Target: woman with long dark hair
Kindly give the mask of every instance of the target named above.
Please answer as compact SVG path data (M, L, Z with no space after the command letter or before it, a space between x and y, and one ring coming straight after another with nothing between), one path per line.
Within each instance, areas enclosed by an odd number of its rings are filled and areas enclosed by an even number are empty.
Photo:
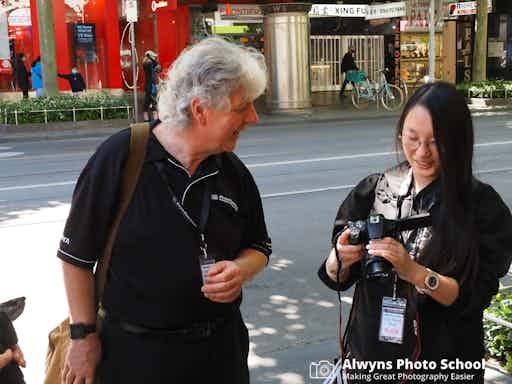
M451 84L438 82L424 85L409 99L399 120L396 133L397 148L404 154L405 161L385 172L368 176L355 187L340 206L334 226L332 239L333 249L319 271L320 279L333 290L346 290L355 284L353 305L344 337L344 358L385 362L376 369L395 376L372 378L374 382L422 381L420 374L442 373L449 375L448 382L483 383L483 312L498 290L499 278L507 274L512 258L512 249L508 243L512 238L512 217L509 209L493 188L474 177L472 168L474 137L472 119L464 98ZM358 228L348 221L363 220L372 214L380 214L388 220L406 220L413 216L430 214L430 221L394 234L388 224L382 238L353 245ZM366 373L368 369L356 370L353 365L346 365L347 371L352 374L353 382L359 382L356 373ZM374 260L381 260L382 273L374 273ZM467 374L458 380L450 374ZM424 382L435 382L431 376ZM360 225L363 235L366 228Z

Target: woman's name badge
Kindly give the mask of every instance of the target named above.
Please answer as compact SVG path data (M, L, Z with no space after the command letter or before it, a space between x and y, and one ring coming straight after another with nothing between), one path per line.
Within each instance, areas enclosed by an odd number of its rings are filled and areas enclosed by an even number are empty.
M211 255L200 255L199 260L200 266L203 285L205 285L208 274L208 272L212 265L216 263L215 257Z
M402 298L398 298L394 299L390 297L383 297L380 326L379 335L379 340L385 342L400 344L402 344L407 300Z

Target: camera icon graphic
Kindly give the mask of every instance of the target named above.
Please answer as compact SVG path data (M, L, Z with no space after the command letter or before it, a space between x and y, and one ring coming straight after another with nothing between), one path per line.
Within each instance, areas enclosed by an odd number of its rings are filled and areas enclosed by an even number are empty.
M317 362L311 362L309 366L309 374L311 379L324 379L328 377L334 369L335 365L330 362L326 360L321 360Z

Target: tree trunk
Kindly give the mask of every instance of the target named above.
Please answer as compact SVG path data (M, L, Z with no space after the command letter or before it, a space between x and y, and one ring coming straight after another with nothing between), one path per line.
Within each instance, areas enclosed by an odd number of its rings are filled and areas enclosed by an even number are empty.
M37 10L40 39L42 72L43 76L43 92L45 96L54 96L58 94L57 81L57 71L56 56L55 37L53 11L52 0L37 0Z
M473 81L479 81L486 80L487 71L486 67L487 61L487 36L488 14L488 0L477 0L477 12L475 28L475 41L473 57L473 75L472 77Z

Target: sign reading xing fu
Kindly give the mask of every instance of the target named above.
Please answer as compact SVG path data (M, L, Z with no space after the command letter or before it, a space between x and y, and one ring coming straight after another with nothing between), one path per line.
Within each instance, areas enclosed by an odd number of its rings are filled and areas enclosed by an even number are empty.
M308 16L313 17L365 17L366 13L367 5L338 4L313 4Z
M314 17L363 17L369 20L374 19L382 19L406 16L406 3L402 1L400 2L396 2L370 6L366 5L352 4L313 4L309 16Z

